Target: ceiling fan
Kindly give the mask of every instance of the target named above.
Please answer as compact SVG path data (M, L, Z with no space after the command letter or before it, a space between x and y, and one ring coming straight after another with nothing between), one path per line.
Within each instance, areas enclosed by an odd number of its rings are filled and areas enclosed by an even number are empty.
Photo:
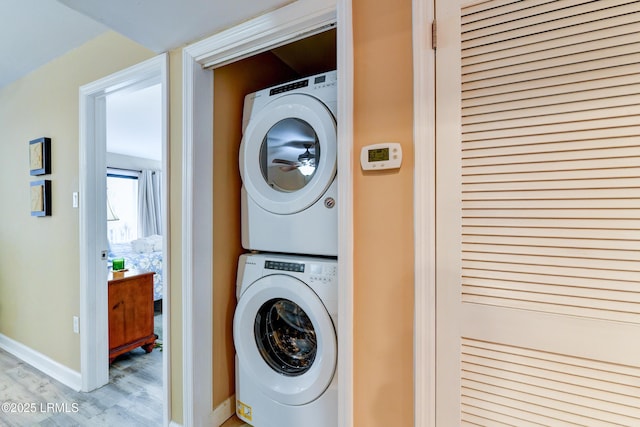
M305 143L304 145L305 149L305 152L298 156L298 161L294 161L282 159L273 159L271 163L281 164L280 168L282 171L289 172L294 170L299 169L303 175L308 175L312 174L315 169L315 154L310 153L309 149L314 145Z

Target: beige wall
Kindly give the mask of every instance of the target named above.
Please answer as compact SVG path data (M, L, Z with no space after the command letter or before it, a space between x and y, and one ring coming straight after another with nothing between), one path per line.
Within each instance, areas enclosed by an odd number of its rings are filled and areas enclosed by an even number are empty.
M354 198L354 273L354 371L354 410L356 427L413 426L413 421L413 148L412 27L411 0L389 0L374 2L367 0L353 0L354 62ZM401 142L404 156L402 168L398 171L363 173L359 164L360 149L365 145L386 141Z
M80 350L79 335L72 333L72 317L79 314L79 271L78 210L71 207L71 193L78 190L79 87L152 57L154 53L115 33L108 32L0 90L0 137L3 153L0 157L0 192L3 202L0 209L0 333L38 351L72 369L80 371ZM170 249L174 262L170 265L171 291L171 394L173 419L182 421L182 333L181 256L182 66L182 50L170 51L170 115L169 154L171 245ZM33 180L28 173L28 140L42 136L52 137L52 174L45 178L52 180L53 214L50 218L31 218L29 212L29 182Z
M154 56L152 52L112 32L108 32L63 56L54 60L23 78L0 90L0 138L2 149L0 157L0 194L2 202L0 210L0 333L29 347L76 371L80 370L80 336L72 332L72 317L79 314L79 243L78 239L79 221L78 209L72 207L72 192L78 191L79 87ZM41 136L52 137L52 174L43 178L52 180L52 217L39 218L30 217L29 183L37 178L29 176L28 141Z

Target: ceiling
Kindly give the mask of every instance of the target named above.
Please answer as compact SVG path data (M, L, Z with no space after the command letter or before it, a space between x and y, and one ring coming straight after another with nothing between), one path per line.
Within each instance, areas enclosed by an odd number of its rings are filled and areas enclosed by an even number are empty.
M100 34L111 29L158 53L182 46L229 27L290 3L296 0L180 0L0 0L0 89L57 57L81 45Z
M54 0L0 0L0 88L20 78L55 58L77 47L107 30L107 28Z
M162 53L198 40L234 25L296 1L286 0L115 0L0 0L0 89L17 80L52 60L78 47L108 30L113 30L157 53ZM160 88L156 87L112 97L109 103L108 134L109 151L132 156L160 159Z
M179 0L57 0L60 2L154 51L160 53L189 43L292 2L296 0Z

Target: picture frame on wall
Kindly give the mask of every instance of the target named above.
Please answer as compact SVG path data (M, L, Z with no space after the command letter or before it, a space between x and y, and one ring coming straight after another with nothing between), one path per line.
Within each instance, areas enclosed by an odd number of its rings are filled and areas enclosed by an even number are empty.
M29 148L30 175L35 176L50 174L51 172L51 139L46 137L43 137L29 141Z
M50 216L51 214L51 180L40 180L38 181L34 181L30 183L30 189L31 193L30 197L31 203L31 216L39 217Z

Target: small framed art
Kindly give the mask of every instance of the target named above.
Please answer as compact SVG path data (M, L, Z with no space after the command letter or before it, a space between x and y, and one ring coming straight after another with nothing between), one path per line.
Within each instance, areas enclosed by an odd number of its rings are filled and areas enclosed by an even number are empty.
M29 142L30 175L35 176L49 174L51 173L51 138L42 137Z
M43 216L51 216L51 181L49 180L32 181L30 185L31 197L31 216L41 217Z

